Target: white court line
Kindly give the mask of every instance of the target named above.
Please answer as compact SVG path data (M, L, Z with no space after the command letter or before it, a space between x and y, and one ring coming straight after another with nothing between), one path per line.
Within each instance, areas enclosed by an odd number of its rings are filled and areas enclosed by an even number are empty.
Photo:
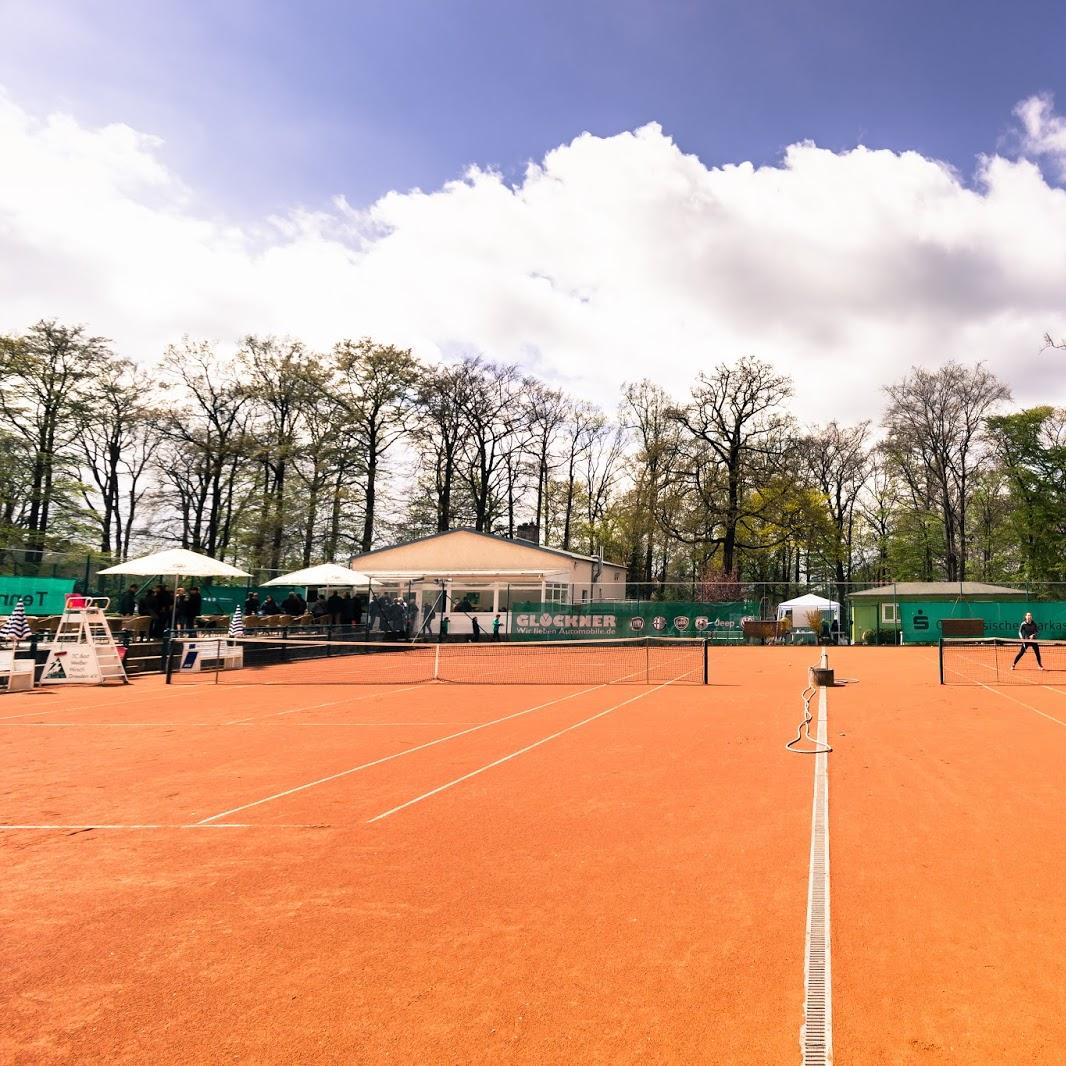
M1066 722L1042 711L1035 707L1005 693L982 682L977 682L977 684L991 692L1020 705L1032 711L1038 715L1061 726L1066 727Z
M189 722L176 721L172 722L9 722L11 728L163 728L171 729L182 728L202 728L209 729L226 728L235 723L201 722ZM371 728L378 727L387 728L410 727L447 727L468 726L478 724L473 722L444 722L434 721L412 722L384 722L294 722L297 727L359 727Z
M328 776L234 808L209 817L196 824L206 824L235 813L291 795L311 788L414 753L431 747L522 716L555 704L563 702L605 687L604 683L571 693L566 696L483 723L474 726L345 770Z
M90 722L9 722L10 728L171 728L218 728L222 725L217 722Z
M371 693L356 697L347 697L343 699L286 709L281 711L259 716L255 716L225 722L224 725L234 725L249 724L302 711L363 701L380 697L384 697L424 687L423 682L415 685L388 688L383 691ZM261 688L265 686L239 686L243 688Z
M368 825L392 815L513 759L565 734L590 723L620 708L644 698L676 682L679 678L675 678L610 707L490 763L401 804L368 820ZM684 674L679 677L688 676Z
M479 724L475 722L451 722L429 721L394 722L389 721L385 722L296 722L299 727L382 727L386 728L397 727L450 727L471 726Z
M828 716L827 687L820 686L816 740L819 750L815 756L805 951L804 984L804 1021L801 1031L802 1062L807 1066L828 1066L833 1060L832 1034L830 900L828 741ZM827 666L828 658L823 656L822 665Z
M91 823L93 824L0 824L0 831L60 831L79 832L93 830L124 831L151 830L228 829L331 829L356 827L321 823L150 823L111 824Z
M63 711L67 712L105 708L113 710L115 706L124 707L135 703L148 702L173 696L181 695L184 693L170 693L163 691L156 695L150 696L142 696L135 699L123 700L116 703L111 701L102 701L97 703L71 707L63 706L51 707L34 711L0 717L0 721L10 720Z
M202 826L196 823L190 824L118 824L97 824L8 824L0 825L0 831L30 830L75 831L102 830L130 830L208 828L249 828L253 826L234 823L222 823L206 826Z

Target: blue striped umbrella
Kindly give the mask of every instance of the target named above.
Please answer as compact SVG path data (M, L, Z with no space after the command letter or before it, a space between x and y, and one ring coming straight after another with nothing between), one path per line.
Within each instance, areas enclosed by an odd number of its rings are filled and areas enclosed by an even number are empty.
M20 599L16 604L12 614L0 629L0 638L16 641L24 640L31 635L31 630L26 618L24 604Z
M235 608L229 624L228 633L228 638L236 638L245 636L245 630L241 608L238 606Z

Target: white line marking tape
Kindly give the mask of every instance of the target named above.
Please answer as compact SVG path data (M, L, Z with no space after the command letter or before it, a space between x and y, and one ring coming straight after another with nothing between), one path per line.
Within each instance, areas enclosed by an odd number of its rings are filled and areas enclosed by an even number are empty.
M801 1032L802 1060L805 1066L830 1066L833 1057L832 1040L829 832L828 752L820 751L815 758L805 955L805 985L804 1022ZM819 748L828 747L827 709L827 687L819 688L819 715L816 735Z

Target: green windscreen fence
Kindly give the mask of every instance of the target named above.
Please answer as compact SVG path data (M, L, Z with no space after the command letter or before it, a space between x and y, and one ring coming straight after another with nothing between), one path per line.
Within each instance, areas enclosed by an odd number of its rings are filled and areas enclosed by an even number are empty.
M9 614L18 602L22 602L27 615L44 616L61 614L64 609L66 596L73 591L75 583L73 579L0 576L0 614Z
M741 640L741 619L758 615L758 605L742 602L704 603L679 601L663 602L640 601L592 602L576 605L562 605L538 600L512 604L510 636L512 640L582 640L598 638L644 636L688 637L701 636L711 639Z
M900 602L899 606L904 643L937 643L942 635L942 623L944 619L979 618L984 621L984 635L991 637L1017 637L1019 627L1027 611L1032 613L1034 620L1040 628L1040 637L1049 640L1066 640L1066 602L990 601L989 602L959 601Z

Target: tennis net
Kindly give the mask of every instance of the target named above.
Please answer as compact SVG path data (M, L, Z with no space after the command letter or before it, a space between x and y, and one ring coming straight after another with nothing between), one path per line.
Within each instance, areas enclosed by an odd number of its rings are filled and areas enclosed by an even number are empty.
M1038 659L1032 645L1017 639L993 638L943 638L939 644L940 684L1041 684L1053 679L1062 681L1061 675L1066 672L1066 641L1037 641Z
M307 638L173 639L167 658L167 683L188 683L289 685L340 684L413 684L436 681L470 684L571 684L582 685L615 684L707 683L707 640L649 637L608 640L522 643L453 643L440 644L328 641Z

